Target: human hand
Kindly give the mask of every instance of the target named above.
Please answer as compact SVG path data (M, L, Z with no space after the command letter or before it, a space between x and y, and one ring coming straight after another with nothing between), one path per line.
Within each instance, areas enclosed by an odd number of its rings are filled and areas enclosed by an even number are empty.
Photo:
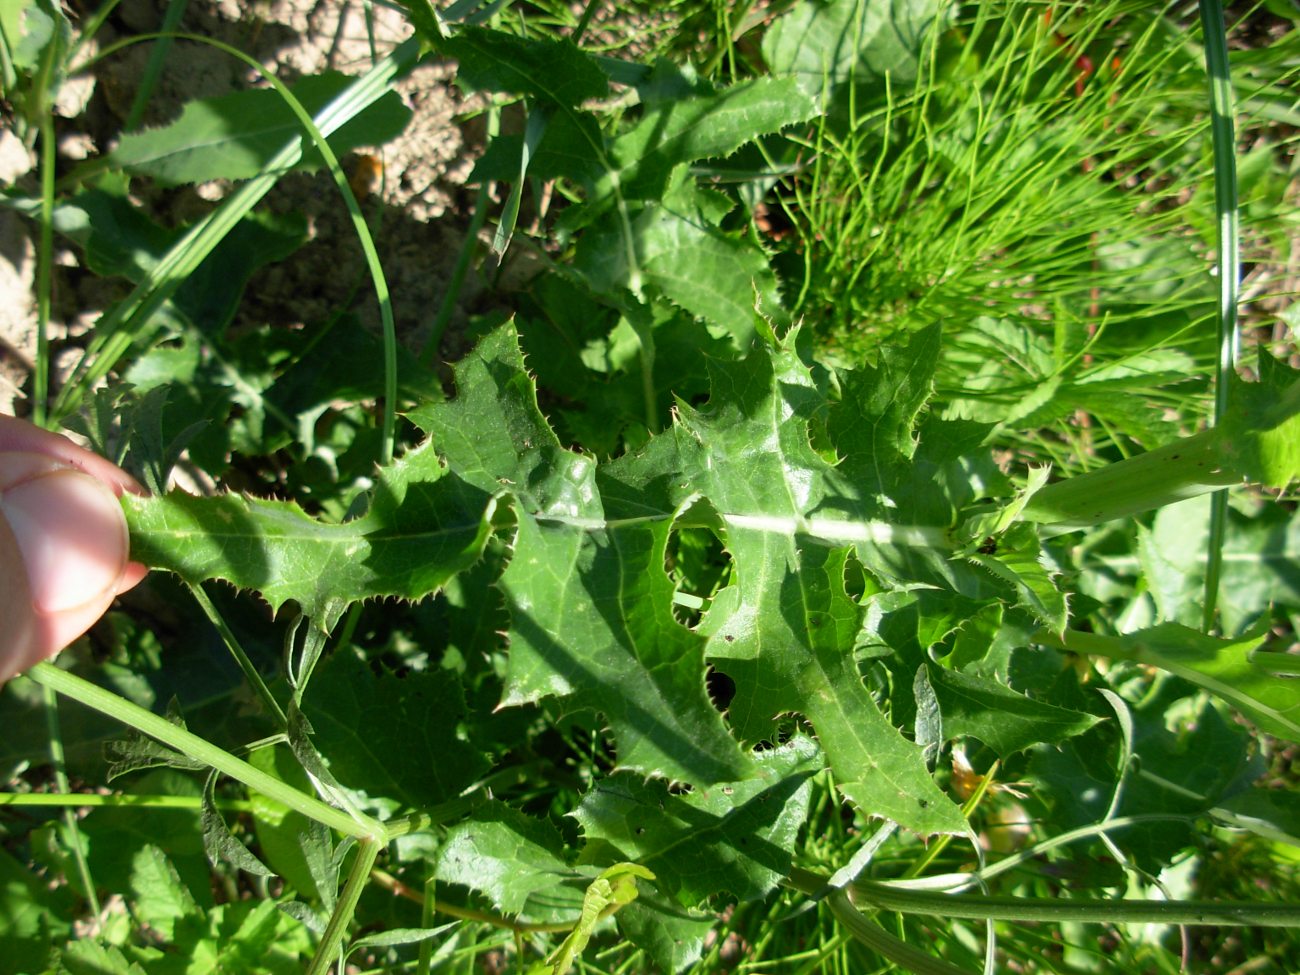
M137 482L113 464L57 435L9 416L0 415L0 684L22 670L58 653L101 617L117 595L138 583L147 569L128 560L128 528L118 500L124 491L145 494Z

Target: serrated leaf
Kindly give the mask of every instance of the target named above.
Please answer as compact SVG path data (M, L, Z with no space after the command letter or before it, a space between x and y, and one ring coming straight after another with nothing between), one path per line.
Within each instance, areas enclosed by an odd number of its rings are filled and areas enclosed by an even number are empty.
M530 39L491 29L468 26L441 42L442 53L458 60L458 80L473 88L527 95L557 106L572 107L588 100L604 97L608 92L609 80L596 61L568 40Z
M58 975L147 975L146 970L126 957L118 946L103 944L89 938L81 938L70 942L63 948L59 958Z
M335 775L344 785L376 797L394 799L416 809L430 807L455 797L488 769L486 757L463 737L461 726L467 716L464 695L454 672L447 670L410 672L401 678L387 671L376 674L352 653L339 651L316 669L301 705L314 730L312 741Z
M187 917L197 916L202 913L192 894L182 882L175 868L162 850L158 846L148 845L137 852L132 861L131 880L134 913L141 923L148 925L169 941L174 938L177 923Z
M1063 633L1069 619L1067 597L1055 585L1043 560L1041 545L1037 535L1029 525L1021 524L1012 527L996 540L996 551L987 554L977 551L969 555L969 560L982 567L998 578L1014 587L1020 604L1057 635Z
M1086 732L1101 720L1097 716L1034 700L994 680L972 676L927 663L925 670L942 715L944 737L949 739L961 736L972 736L990 747L1003 759L1038 743L1056 744L1070 737Z
M818 110L816 99L802 92L795 79L764 77L740 83L714 93L656 103L633 127L613 140L609 151L620 171L618 185L627 198L657 201L663 197L671 171L682 164L729 155L743 144L814 116Z
M762 898L789 872L795 836L807 815L810 792L809 778L821 767L819 752L811 740L801 737L757 757L765 778L722 784L684 794L673 794L664 782L646 781L632 775L618 775L598 783L573 813L588 839L588 857L598 850L612 849L617 857L632 859L654 872L657 886L684 907L694 908L715 892L726 891L743 901Z
M591 458L563 450L537 408L535 389L525 373L513 327L497 331L456 368L458 398L414 412L411 417L428 430L449 464L476 486L505 485L517 492L520 508L513 555L500 583L510 613L509 656L503 704L519 704L557 695L606 714L617 746L620 766L694 782L726 781L743 777L750 766L705 693L704 639L679 625L672 614L673 587L663 570L672 512L657 520L619 525L616 512L604 511Z
M187 103L178 119L165 127L124 134L117 148L106 158L114 165L132 173L149 176L171 185L221 179L244 179L258 175L291 138L304 138L304 152L298 166L319 166L322 160L295 113L274 89L255 89ZM401 133L412 113L392 90L329 137L330 146L338 156L357 146L383 143ZM337 71L301 79L289 88L308 112L315 115L354 81Z
M667 204L646 207L632 220L630 230L641 283L657 290L673 304L729 334L736 349L745 351L752 344L756 306L766 315L779 317L784 314L776 277L762 251L749 240L732 237L707 224L699 214ZM623 232L612 215L582 238L577 255L578 265L596 290L609 291L634 286L633 273L623 241Z
M638 864L620 863L607 868L589 884L584 894L578 921L569 933L547 958L544 965L551 975L566 975L585 950L599 922L634 901L639 894L635 878L655 880L653 873Z
M208 776L201 803L201 823L204 849L211 863L215 866L224 861L238 869L258 877L272 877L276 874L258 859L231 831L217 807L215 800L215 791L216 772Z
M189 582L218 579L261 593L274 611L290 599L327 630L351 601L388 596L417 599L437 591L452 575L479 560L498 516L496 499L467 490L464 482L443 470L434 451L425 444L382 472L369 513L339 526L313 520L292 502L253 500L230 495L202 499L175 492L160 497L140 498L129 495L122 500L131 532L133 560L178 573Z
M497 910L529 920L549 922L572 921L579 913L586 881L564 860L562 840L553 828L500 803L490 802L477 808L474 819L450 828L438 852L437 875L440 880L465 886L486 896Z

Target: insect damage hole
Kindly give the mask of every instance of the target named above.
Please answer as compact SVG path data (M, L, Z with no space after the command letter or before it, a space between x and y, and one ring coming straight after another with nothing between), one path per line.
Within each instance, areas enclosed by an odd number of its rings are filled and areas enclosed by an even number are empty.
M707 527L692 526L676 528L671 532L665 551L664 570L674 587L673 613L678 622L690 628L696 627L702 619L714 595L727 584L731 577L732 561L717 534Z

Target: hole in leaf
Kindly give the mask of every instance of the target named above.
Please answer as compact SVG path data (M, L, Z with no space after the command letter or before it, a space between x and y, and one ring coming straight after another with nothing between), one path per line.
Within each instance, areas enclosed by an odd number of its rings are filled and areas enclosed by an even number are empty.
M728 708L736 693L736 686L732 678L710 666L706 674L706 689L711 701L719 711L725 712Z
M718 536L711 529L703 527L684 527L672 531L666 548L664 570L674 585L674 617L683 625L693 628L700 622L714 594L730 580L732 561Z

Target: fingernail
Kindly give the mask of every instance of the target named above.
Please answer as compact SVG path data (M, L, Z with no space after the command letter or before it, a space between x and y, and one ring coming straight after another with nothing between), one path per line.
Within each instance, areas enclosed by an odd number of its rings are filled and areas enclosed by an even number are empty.
M112 490L95 478L70 469L32 478L4 492L0 499L0 505L23 554L34 606L42 613L56 613L75 608L103 596L118 583L126 564L128 549L127 528L120 504Z

